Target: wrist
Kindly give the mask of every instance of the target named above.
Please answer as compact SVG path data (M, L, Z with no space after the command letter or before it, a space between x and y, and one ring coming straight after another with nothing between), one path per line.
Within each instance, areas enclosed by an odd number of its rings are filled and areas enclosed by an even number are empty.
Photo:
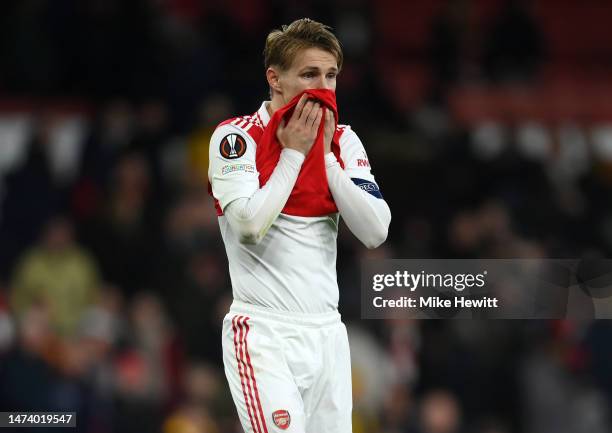
M297 146L283 145L281 142L282 148L284 151L285 149L290 150L294 152L297 152L305 156L307 155L306 151L304 151L299 147Z
M334 153L330 151L331 152L326 153L324 157L325 159L325 164L326 168L328 168L338 164L337 158L336 157Z
M295 162L300 164L305 160L306 156L304 153L296 149L286 147L282 150L281 154L284 154L286 158L288 158Z

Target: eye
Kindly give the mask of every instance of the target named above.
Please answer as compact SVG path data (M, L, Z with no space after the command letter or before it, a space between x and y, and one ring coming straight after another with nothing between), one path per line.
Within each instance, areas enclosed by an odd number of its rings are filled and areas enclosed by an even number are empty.
M327 76L328 79L335 79L337 77L337 73L329 73Z
M313 78L315 76L313 72L307 72L301 75L305 78Z

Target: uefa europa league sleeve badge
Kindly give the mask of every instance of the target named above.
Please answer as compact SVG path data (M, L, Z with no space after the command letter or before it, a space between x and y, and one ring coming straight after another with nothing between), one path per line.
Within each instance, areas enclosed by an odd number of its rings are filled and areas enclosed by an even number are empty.
M222 157L226 159L235 159L243 156L246 151L247 146L246 141L243 137L238 134L228 134L221 140L220 147L220 152Z

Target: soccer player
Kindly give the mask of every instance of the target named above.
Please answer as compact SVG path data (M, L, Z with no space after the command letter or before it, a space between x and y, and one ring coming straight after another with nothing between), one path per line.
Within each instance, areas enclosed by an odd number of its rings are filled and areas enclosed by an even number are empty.
M299 433L350 433L352 404L350 358L347 334L337 309L339 293L336 272L337 237L339 214L356 237L369 248L376 248L386 239L391 215L372 174L366 152L356 133L347 125L338 125L335 98L336 82L343 58L340 44L327 26L309 19L301 19L268 34L264 51L266 75L271 97L252 115L235 117L219 124L211 139L209 178L228 259L234 301L224 321L222 339L225 372L242 426L249 433L284 431Z

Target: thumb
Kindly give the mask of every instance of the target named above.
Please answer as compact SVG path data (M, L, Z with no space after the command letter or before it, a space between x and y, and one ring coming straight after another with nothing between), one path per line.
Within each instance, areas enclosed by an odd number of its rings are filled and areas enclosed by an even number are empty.
M282 118L277 128L276 134L277 138L281 139L280 138L280 136L284 130L286 125L286 121L283 119Z

